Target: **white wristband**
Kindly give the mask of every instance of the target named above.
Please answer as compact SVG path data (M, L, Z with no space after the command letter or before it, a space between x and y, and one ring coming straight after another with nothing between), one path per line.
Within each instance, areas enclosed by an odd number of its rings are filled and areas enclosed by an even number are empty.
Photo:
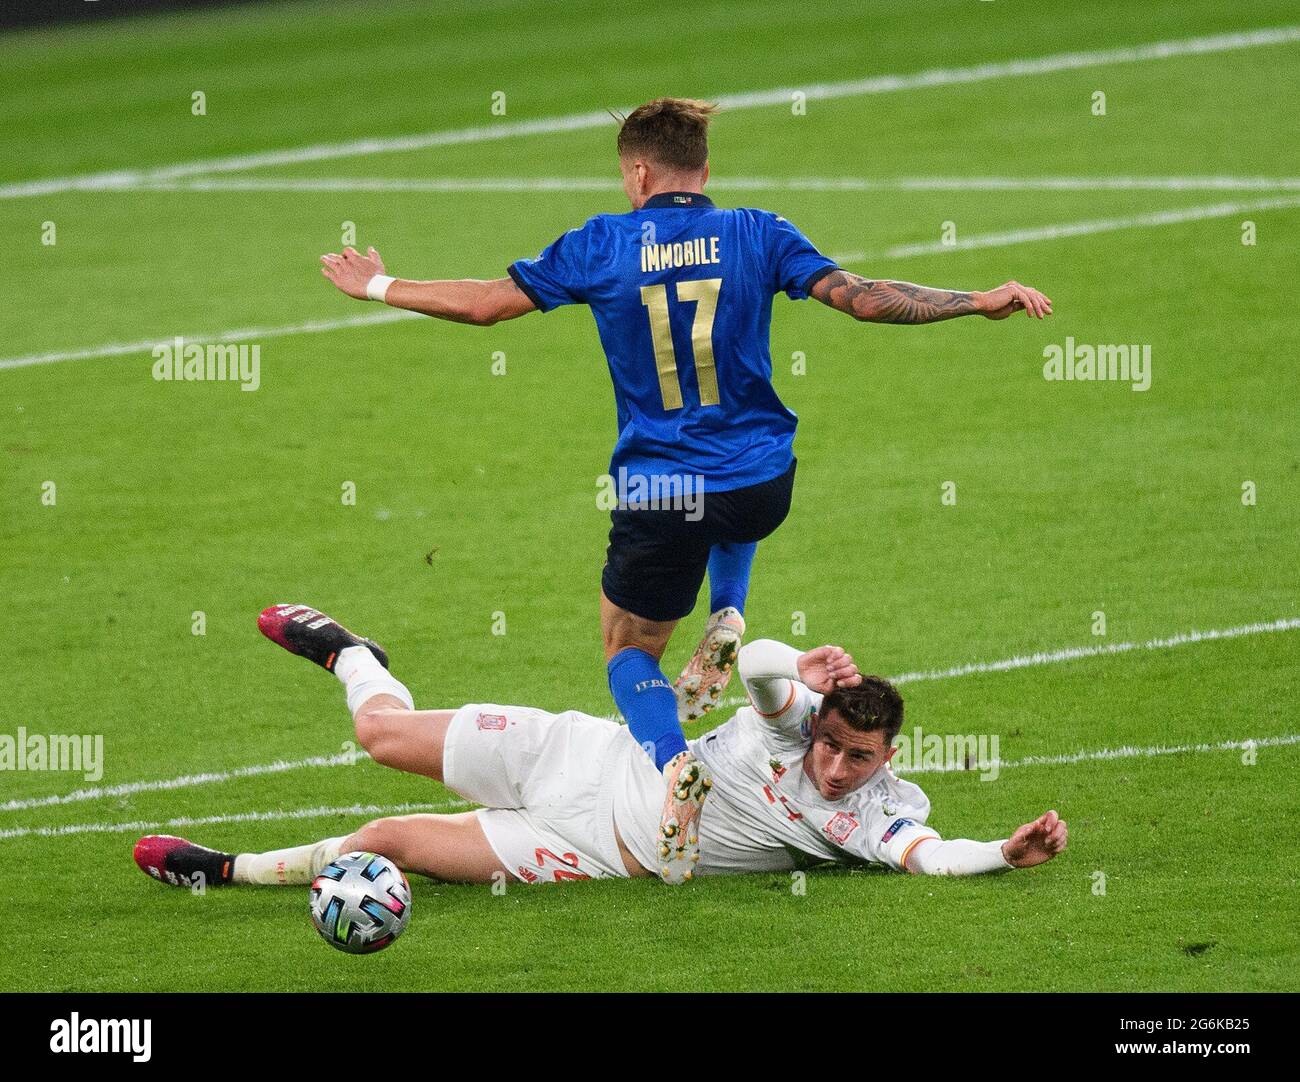
M387 275L376 274L369 279L366 286L366 293L369 300L384 302L387 290L396 279Z

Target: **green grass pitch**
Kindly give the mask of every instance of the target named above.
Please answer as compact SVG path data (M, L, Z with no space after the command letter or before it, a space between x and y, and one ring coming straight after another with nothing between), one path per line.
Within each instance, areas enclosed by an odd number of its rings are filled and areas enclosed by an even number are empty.
M801 418L796 503L787 524L760 547L749 613L750 632L806 645L841 641L871 670L892 675L1073 646L1092 647L1300 616L1300 470L1293 292L1300 212L1283 207L1191 216L1185 222L907 255L889 249L938 240L945 221L964 237L1286 196L1285 190L807 190L726 187L745 178L1152 176L1300 177L1298 42L864 95L728 110L715 121L711 150L715 200L783 212L852 271L956 288L987 288L1016 277L1053 297L1055 317L906 328L859 325L814 303L775 302L772 344L777 389ZM447 803L445 789L361 761L32 806L90 784L70 774L0 772L0 907L39 915L0 956L3 990L662 989L673 986L680 944L694 943L699 990L1297 990L1297 628L904 685L909 723L930 732L997 734L1007 766L993 782L964 771L920 776L945 836L991 838L1054 806L1072 827L1068 852L1035 871L957 881L843 870L737 877L671 890L648 880L492 890L415 880L413 922L401 943L366 960L333 953L310 930L306 889L176 892L146 881L129 859L135 836L159 827L228 849L263 850L346 832L365 818L320 809ZM0 369L0 589L4 597L4 732L103 734L105 787L340 753L352 735L337 685L257 635L255 613L271 602L308 600L383 641L421 706L492 700L609 713L595 612L607 518L593 498L615 434L609 380L589 313L571 308L482 329L421 320L261 338L261 386L155 382L147 350ZM768 0L705 8L672 0L640 20L601 3L467 3L433 19L423 4L285 4L10 35L0 40L0 185L236 156L249 152L567 116L671 94L715 96L1275 27L1294 16L1283 3L875 3L825 11ZM0 198L4 358L377 314L334 293L316 269L347 220L406 277L494 277L595 212L623 210L610 126L222 172L221 179L606 177L609 188L532 191L75 190ZM1152 345L1152 388L1044 380L1043 347L1066 340ZM1259 748L1100 758L1078 754L1250 740ZM674 673L692 648L702 605L673 642L664 668Z

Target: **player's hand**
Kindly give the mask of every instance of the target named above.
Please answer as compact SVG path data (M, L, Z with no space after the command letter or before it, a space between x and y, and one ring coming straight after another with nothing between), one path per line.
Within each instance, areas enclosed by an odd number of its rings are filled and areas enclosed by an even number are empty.
M1051 859L1066 848L1068 836L1067 824L1055 810L1050 810L1037 819L1018 828L1002 847L1003 855L1008 862L1018 868L1026 868L1041 864Z
M323 275L345 294L356 299L367 300L366 285L372 276L385 273L384 262L374 247L369 247L367 255L363 256L351 247L346 247L342 254L330 253L321 256Z
M862 683L862 676L851 656L842 647L826 645L804 653L797 659L797 667L801 681L813 691L825 695L837 687L852 687Z
M995 289L975 294L977 310L987 318L995 320L1004 319L1018 311L1024 310L1032 318L1043 318L1052 313L1052 301L1038 290L1011 281Z

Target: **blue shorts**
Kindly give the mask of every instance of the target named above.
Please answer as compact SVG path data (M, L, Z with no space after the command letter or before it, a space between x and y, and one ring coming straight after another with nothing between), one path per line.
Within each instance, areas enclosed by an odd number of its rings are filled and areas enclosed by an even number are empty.
M775 531L790 511L796 464L793 460L787 472L762 483L714 494L705 489L695 510L658 508L618 508L611 512L612 525L602 577L603 594L616 605L642 618L660 622L680 619L692 611L706 572L711 548L720 542L747 543L760 541Z

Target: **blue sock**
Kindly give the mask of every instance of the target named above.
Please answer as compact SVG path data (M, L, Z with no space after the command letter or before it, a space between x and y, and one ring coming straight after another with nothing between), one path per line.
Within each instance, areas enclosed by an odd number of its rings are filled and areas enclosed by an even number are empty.
M615 654L607 665L610 689L633 737L653 759L659 770L674 756L688 748L677 714L677 700L672 688L655 659L639 648L627 647Z
M727 607L734 607L743 614L748 593L751 567L756 553L757 543L734 543L724 542L713 545L708 562L708 573L710 585L710 613L716 612Z

